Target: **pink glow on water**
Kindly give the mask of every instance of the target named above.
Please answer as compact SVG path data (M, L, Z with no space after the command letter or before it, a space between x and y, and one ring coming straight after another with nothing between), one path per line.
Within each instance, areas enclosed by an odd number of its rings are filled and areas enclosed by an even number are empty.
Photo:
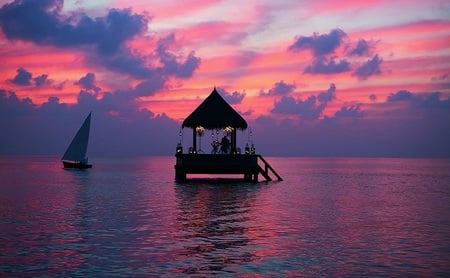
M0 239L4 256L0 258L3 272L13 275L87 275L100 272L110 274L201 275L224 274L273 276L282 273L289 275L330 275L335 276L370 275L444 275L450 272L445 259L445 251L448 246L449 215L446 209L448 202L448 160L404 159L316 158L265 158L283 177L285 181L254 184L238 182L222 182L212 179L200 180L182 183L174 181L174 157L162 157L126 159L96 159L93 168L86 171L74 171L62 170L58 157L2 157L0 161L1 194Z

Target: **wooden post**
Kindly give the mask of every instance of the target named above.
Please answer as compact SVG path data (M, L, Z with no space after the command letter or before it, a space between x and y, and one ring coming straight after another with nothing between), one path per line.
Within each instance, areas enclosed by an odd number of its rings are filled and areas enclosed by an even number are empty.
M187 176L185 172L179 169L176 169L175 179L176 178L178 180L186 180Z
M237 150L236 147L236 128L233 128L233 130L231 134L231 153L235 154Z
M258 180L258 173L254 173L253 176L253 182L256 182L257 184Z
M187 176L186 174L187 174L184 168L183 158L183 154L181 152L180 154L176 154L176 165L174 166L175 170L175 176L176 180L186 180Z
M193 148L192 150L195 154L197 151L197 144L196 140L197 138L196 134L196 130L197 129L193 128Z

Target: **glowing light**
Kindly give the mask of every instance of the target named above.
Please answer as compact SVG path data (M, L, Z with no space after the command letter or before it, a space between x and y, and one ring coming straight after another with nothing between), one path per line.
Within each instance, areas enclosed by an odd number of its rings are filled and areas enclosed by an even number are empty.
M196 131L199 136L203 136L205 129L205 128L201 126L197 126L196 129Z
M234 128L230 126L227 126L224 130L227 134L228 135L232 133L234 129Z

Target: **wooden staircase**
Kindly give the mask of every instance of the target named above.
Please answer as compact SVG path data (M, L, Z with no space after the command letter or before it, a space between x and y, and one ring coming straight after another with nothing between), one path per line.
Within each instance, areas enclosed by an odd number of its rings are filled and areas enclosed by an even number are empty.
M264 168L259 165L259 162L258 164L258 168L259 174L261 174L266 180L267 181L272 181L272 179L269 174L269 170L271 171L273 175L275 175L278 181L282 181L283 180L281 177L270 165L261 155L257 155L257 159L258 157L264 165Z

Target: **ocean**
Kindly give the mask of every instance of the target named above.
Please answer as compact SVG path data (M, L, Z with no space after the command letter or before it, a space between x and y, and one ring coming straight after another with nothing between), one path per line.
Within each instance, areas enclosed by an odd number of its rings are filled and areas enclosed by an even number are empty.
M63 170L58 157L4 157L0 158L0 277L96 277L100 276L143 277L206 277L216 275L222 277L330 277L344 276L437 277L450 277L450 159L334 158L294 158L264 157L282 177L283 181L252 183L206 179L176 183L174 176L175 157L92 158L93 168L86 170Z

